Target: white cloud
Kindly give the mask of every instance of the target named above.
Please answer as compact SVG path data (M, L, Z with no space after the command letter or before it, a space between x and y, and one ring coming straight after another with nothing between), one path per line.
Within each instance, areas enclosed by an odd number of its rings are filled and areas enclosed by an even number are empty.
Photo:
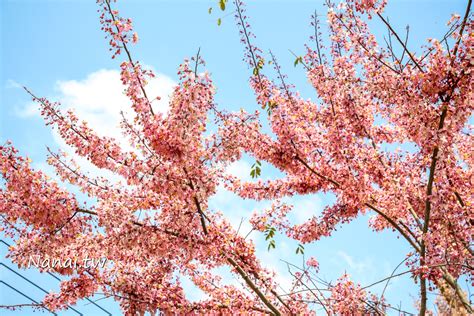
M282 238L276 241L276 249L268 251L266 247L268 244L268 242L264 240L263 234L260 234L258 243L257 256L260 260L263 267L276 272L275 281L282 289L286 290L290 289L293 281L293 277L291 275L288 270L287 264L281 260L286 260L290 262L294 261L298 257L293 256L295 250L291 245ZM293 273L298 270L291 269ZM280 292L280 289L277 290Z
M377 279L377 275L381 272L381 263L375 264L373 257L357 258L357 259L347 253L343 251L338 251L337 254L342 260L337 260L337 264L342 267L352 276L357 279L355 280L363 284L367 284Z
M204 300L209 299L209 295L208 295L195 285L189 276L179 275L179 279L183 288L185 289L186 296L188 300L192 302L196 302Z
M226 170L227 173L234 176L239 178L242 181L250 181L252 180L250 176L251 168L251 164L245 160L241 159L239 160L234 162L229 165Z
M73 109L80 119L87 121L89 125L100 135L113 137L119 140L123 138L119 126L121 117L120 112L131 113L131 103L127 96L123 95L124 87L121 82L119 70L112 70L102 69L88 75L84 80L74 80L58 81L56 84L57 95L50 98L51 101L60 101L62 110ZM159 75L155 78L151 79L146 87L147 93L150 98L161 97L161 101L154 101L153 106L154 110L164 113L168 111L169 98L174 86L176 85L174 81L165 75ZM19 114L25 116L34 114L38 116L37 105L32 103L25 107Z
M367 263L363 262L356 261L353 257L343 251L338 251L337 253L347 265L349 269L361 272L367 269L368 267Z
M18 117L25 118L29 118L35 116L39 116L39 113L38 104L35 102L32 101L28 103L23 107L21 108L16 108L14 109L15 113Z
M211 209L216 210L221 210L234 229L239 229L239 235L245 238L250 231L253 232L247 236L247 240L252 241L256 246L257 255L263 267L276 272L276 277L275 281L284 289L289 289L292 281L292 276L288 273L286 264L281 261L282 258L289 259L287 255L295 252L291 245L287 242L285 237L280 236L277 241L277 248L270 251L267 250L268 241L265 240L265 236L260 232L252 231L252 227L249 222L249 219L254 210L260 210L268 208L271 202L267 201L256 202L249 200L245 200L233 193L220 186L215 194L210 200L209 204ZM250 170L250 164L244 160L240 160L229 167L226 171L242 178L242 173L248 174L247 170ZM228 274L222 274L224 283L236 285L235 280L231 281L234 275Z
M209 207L214 211L222 211L227 219L235 230L237 230L240 236L244 237L253 229L249 222L249 219L257 204L253 201L245 200L241 198L234 193L226 189L222 186L218 186L216 194L209 199ZM248 236L251 238L253 233Z
M14 80L10 79L9 79L6 81L5 88L10 89L15 89L22 88L21 84L20 84Z
M120 112L124 112L127 118L133 118L131 102L124 93L124 87L120 79L120 72L116 70L102 69L89 74L85 79L58 81L55 86L56 94L47 98L52 101L60 101L63 112L71 108L81 120L87 121L89 126L101 136L114 137L124 149L130 149L128 142L123 136L120 126L121 117ZM156 78L150 79L146 88L147 94L151 99L160 96L161 101L153 101L153 107L156 112L166 113L169 107L170 96L176 83L165 75L158 74ZM22 117L39 116L38 103L30 102L16 113ZM83 170L98 175L114 178L110 173L100 171L84 159L76 159ZM75 158L74 152L55 131L53 137L60 148Z
M293 210L291 213L291 218L295 220L297 224L301 224L305 222L314 216L320 215L323 207L323 202L318 195L307 195L305 196L299 196L294 198L289 201L293 206Z

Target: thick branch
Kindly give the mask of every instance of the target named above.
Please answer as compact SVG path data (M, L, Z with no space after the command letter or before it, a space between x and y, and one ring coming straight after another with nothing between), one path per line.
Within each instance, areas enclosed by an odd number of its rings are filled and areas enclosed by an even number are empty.
M443 271L443 278L455 291L457 297L461 302L465 308L467 312L471 314L474 312L470 304L470 303L466 298L461 289L452 275L443 267L439 268Z
M363 204L376 212L386 220L404 237L417 252L420 252L420 248L418 246L398 224L392 219L376 207L367 202ZM328 181L336 186L337 189L341 187L340 183L336 181L321 174L312 168L302 159L297 155L296 158L301 163L314 174L324 180Z
M260 290L248 276L246 273L235 260L230 257L226 257L227 261L234 267L247 284L257 295L268 308L276 315L282 315L280 311L272 304Z
M472 0L469 0L467 5L463 20L461 26L458 37L458 39L455 45L452 57L452 61L453 63L459 48L460 42L461 44L462 37L467 20L469 16L472 3Z
M235 268L239 275L243 278L246 283L255 293L261 300L275 315L279 316L281 313L270 301L249 277L239 264L232 258L226 254L222 253L225 257L228 262ZM201 207L198 199L195 194L193 197L199 216L200 214L201 225L205 234L208 235L209 233L206 222L207 217ZM193 183L189 178L189 185L193 192L195 188ZM184 169L185 173L187 174L185 167Z
M436 144L433 150L432 156L426 193L425 209L424 216L424 220L422 232L422 237L420 251L421 260L420 264L425 265L426 251L425 239L429 229L429 224L431 212L431 201L430 201L432 193L434 178L435 171L438 158L439 148ZM420 277L420 291L421 297L420 312L419 316L423 316L426 314L427 294L426 283L426 279L422 274ZM444 125L444 121L446 117L447 113L447 108L446 104L443 108L440 118L440 121L438 126L438 130L442 129Z

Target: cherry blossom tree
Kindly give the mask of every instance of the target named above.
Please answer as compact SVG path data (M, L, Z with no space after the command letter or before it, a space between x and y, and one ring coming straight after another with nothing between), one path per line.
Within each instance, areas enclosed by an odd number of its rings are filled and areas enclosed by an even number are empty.
M279 231L304 245L332 235L336 227L367 213L374 213L369 227L377 231L391 229L412 247L404 261L409 269L384 280L409 273L420 286L419 314L427 314L427 292L430 287L439 289L442 310L471 314L473 308L457 281L462 275L473 281L472 224L474 220L472 187L473 183L472 127L468 122L474 107L472 68L474 64L474 23L470 15L471 0L463 16L452 15L446 36L439 40L431 39L420 55L410 51L407 44L384 16L385 1L367 0L349 0L337 6L327 1L328 34L321 33L318 15L313 16L314 35L303 56L296 56L295 64L301 64L318 96L318 101L304 100L288 81L271 51L267 57L255 44L243 1L234 0L236 18L245 52L244 60L251 70L250 83L262 112L229 112L219 108L214 101L215 88L208 72L198 71L205 64L199 53L178 67L179 84L174 88L166 115L153 108L158 98L147 87L147 81L156 75L131 57L130 46L138 41L130 19L122 17L109 0L98 0L102 28L107 35L113 58L126 57L120 65L122 82L133 112L133 119L122 114L121 128L130 145L126 148L115 139L99 135L71 111L63 111L60 106L25 89L38 104L45 120L80 157L121 177L120 183L82 171L75 159L63 152L50 151L49 161L62 181L77 187L95 203L84 203L43 172L31 169L29 158L21 157L11 141L0 147L0 170L5 184L0 191L1 230L17 242L9 250L9 257L20 267L26 267L31 256L55 259L107 258L109 263L103 267L57 267L52 270L70 278L62 282L60 292L47 294L41 306L53 310L63 309L99 291L117 300L126 316L148 313L181 314L312 314L315 303L330 315L381 314L394 306L344 275L334 284L318 284L318 259L310 258L303 267L294 267L294 281L289 293L281 293L274 273L262 265L256 256L254 244L238 234L222 213L210 210L208 203L220 184L246 199L274 201L270 209L255 213L250 222L254 228L267 234ZM291 225L287 215L298 210L282 198L330 191L337 198L321 215L298 225ZM257 159L252 176L258 176L263 161L282 171L284 178L274 180L246 182L225 172L228 165L240 159L244 153ZM208 296L196 303L188 300L179 275L187 277ZM389 29L388 45L380 45L366 23L375 18ZM241 282L241 286L227 285L214 268L228 266ZM270 124L271 135L261 130L266 119ZM266 68L273 68L276 80L271 79ZM227 1L219 1L221 9L226 9ZM389 150L387 145L397 145L397 150Z

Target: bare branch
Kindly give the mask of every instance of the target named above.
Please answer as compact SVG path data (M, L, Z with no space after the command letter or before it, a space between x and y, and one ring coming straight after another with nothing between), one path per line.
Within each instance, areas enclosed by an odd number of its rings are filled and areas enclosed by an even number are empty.
M406 52L407 54L419 70L424 73L425 72L421 67L412 54L408 49L405 43L401 40L399 36L385 18L379 13L377 13L377 14L384 23L394 35L398 41L402 46Z

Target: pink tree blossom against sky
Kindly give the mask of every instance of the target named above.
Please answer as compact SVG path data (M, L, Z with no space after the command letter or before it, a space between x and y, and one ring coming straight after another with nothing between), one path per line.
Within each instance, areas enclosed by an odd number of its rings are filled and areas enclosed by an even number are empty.
M472 21L469 1L450 2L352 1L342 4L302 2L188 2L116 2L44 1L4 1L2 5L2 83L0 151L2 232L1 305L30 303L10 285L51 310L61 310L71 305L85 313L133 313L161 311L165 313L208 313L212 311L285 314L318 312L331 314L421 312L432 309L438 291L454 299L455 310L469 311L472 276L472 98ZM106 258L108 263L104 268L57 266L50 271L62 276L63 283L39 273L46 268L25 270L32 255L62 259ZM15 271L43 286L34 288ZM95 295L102 308L83 299ZM43 287L54 292L44 299ZM77 313L70 309L59 313Z

